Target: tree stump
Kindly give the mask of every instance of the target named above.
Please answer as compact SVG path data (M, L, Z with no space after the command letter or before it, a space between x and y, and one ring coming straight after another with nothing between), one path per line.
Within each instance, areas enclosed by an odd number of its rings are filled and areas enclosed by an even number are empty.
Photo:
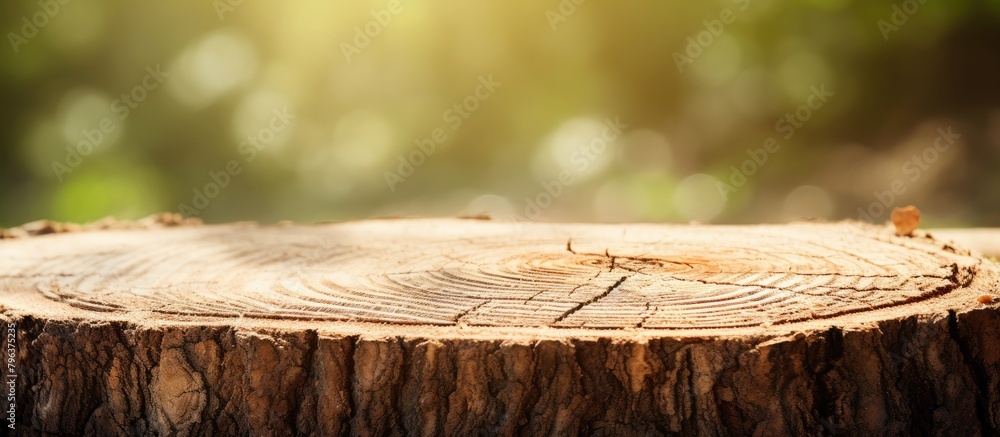
M918 232L899 238L890 229L848 222L750 226L538 224L451 219L396 219L313 225L115 226L92 230L53 225L8 231L0 243L0 315L16 334L9 371L16 373L16 428L25 434L59 433L101 435L763 435L994 435L1000 427L1000 311L990 298L1000 289L1000 267L978 255Z

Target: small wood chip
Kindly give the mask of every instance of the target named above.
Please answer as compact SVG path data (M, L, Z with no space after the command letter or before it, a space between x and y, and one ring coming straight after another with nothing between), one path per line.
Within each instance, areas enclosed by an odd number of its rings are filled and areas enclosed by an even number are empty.
M994 296L990 295L982 295L978 297L977 301L981 304L992 304L995 300Z
M914 205L910 205L900 208L895 208L891 214L891 218L895 226L895 234L898 236L905 236L909 235L919 226L920 220L920 211Z

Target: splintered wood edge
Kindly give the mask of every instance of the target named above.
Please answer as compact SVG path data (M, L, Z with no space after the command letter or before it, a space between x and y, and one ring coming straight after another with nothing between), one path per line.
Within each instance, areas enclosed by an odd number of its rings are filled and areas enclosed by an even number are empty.
M733 226L608 225L519 223L444 219L395 219L311 225L258 226L250 223L176 228L150 227L96 230L0 241L0 307L5 318L33 317L86 322L125 322L148 328L172 326L223 326L256 331L316 331L324 335L405 336L482 339L605 338L671 338L766 337L831 328L871 329L881 320L911 317L937 319L956 313L997 308L977 301L1000 290L997 266L975 254L917 232L911 237L896 237L888 228L852 223ZM386 294L402 302L384 316L367 299L384 299ZM200 312L187 310L193 293Z

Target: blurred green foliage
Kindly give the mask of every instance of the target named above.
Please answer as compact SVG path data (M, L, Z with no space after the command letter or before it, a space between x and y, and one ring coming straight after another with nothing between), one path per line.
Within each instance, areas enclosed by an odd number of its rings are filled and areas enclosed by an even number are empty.
M177 211L207 198L194 212L209 222L236 220L337 220L384 215L527 214L530 205L557 193L537 212L540 220L757 222L787 220L800 216L854 218L875 203L917 204L931 225L1000 225L1000 2L944 1L904 2L844 0L680 2L408 2L205 2L190 4L115 1L47 0L4 2L0 24L8 44L0 53L0 227L43 218L86 222L110 215L132 219L158 211ZM812 88L823 85L835 94L786 140L775 124L807 103ZM770 137L782 145L723 201L717 183L732 183L733 173ZM573 154L599 136L606 117L629 125L582 169L573 163ZM448 136L391 190L386 179L439 127ZM939 128L950 126L963 137L915 173L905 163L931 148ZM483 76L502 83L454 126L455 106L469 103ZM295 114L288 127L265 134L279 108ZM255 158L249 160L247 135L258 137ZM906 189L883 202L895 179ZM572 183L552 185L565 170L573 172ZM165 73L161 84L149 76L159 66ZM728 24L719 19L726 10L734 12ZM226 172L230 161L236 161L240 172Z

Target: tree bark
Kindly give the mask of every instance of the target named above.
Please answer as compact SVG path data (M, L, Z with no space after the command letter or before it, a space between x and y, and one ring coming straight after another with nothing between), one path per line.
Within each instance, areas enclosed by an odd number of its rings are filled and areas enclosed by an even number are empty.
M1000 429L1000 311L993 298L1000 289L1000 267L979 255L918 232L899 238L889 229L854 223L804 223L764 226L599 225L510 223L479 220L398 220L261 227L253 224L198 226L175 219L82 228L49 223L3 232L0 241L0 315L16 358L6 371L15 375L15 428L20 434L160 435L996 435Z

